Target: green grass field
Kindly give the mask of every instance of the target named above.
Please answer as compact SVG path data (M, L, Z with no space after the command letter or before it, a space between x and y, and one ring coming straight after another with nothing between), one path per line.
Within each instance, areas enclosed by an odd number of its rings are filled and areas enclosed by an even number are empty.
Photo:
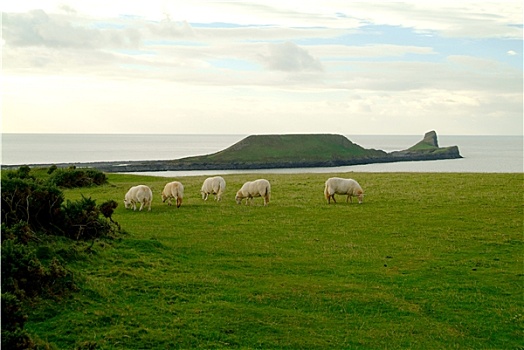
M258 349L524 349L523 240L523 174L450 174L354 173L348 174L225 175L227 190L222 202L203 201L198 193L205 176L176 178L185 185L185 201L179 209L162 204L160 194L164 184L174 179L109 173L109 185L65 191L67 199L91 197L99 203L109 198L120 203L113 217L127 233L120 240L96 243L92 254L67 265L74 273L80 290L59 302L43 302L30 314L26 329L62 349L84 348L115 349L231 348ZM343 197L337 196L338 203L329 205L323 197L323 183L330 176L352 177L359 181L366 193L363 205L346 203ZM253 206L237 205L233 198L243 182L262 177L272 183L272 202L265 208L257 197ZM128 188L138 183L152 187L154 198L151 212L135 212L124 209L122 200Z

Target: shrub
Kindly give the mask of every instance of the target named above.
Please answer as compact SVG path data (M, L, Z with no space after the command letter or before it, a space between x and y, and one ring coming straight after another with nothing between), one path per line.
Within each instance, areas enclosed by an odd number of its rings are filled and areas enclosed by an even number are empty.
M36 239L35 234L27 223L23 222L20 222L10 227L2 223L1 232L1 240L4 241L9 240L13 240L17 243L23 244L27 244L31 241Z
M101 185L107 183L107 176L102 172L98 170L94 169L86 169L85 172L86 176L92 179L92 184L95 185Z
M112 213L113 215L115 209L117 208L118 204L116 201L112 200L108 200L100 205L99 208L100 211L103 216L109 219L111 223L112 223L117 226L118 231L121 231L121 228L118 222L115 222L112 218Z
M99 185L103 184L107 182L107 178L104 173L94 169L83 169L70 168L66 169L58 169L53 172L50 177L49 181L57 186L66 188L87 187L95 185Z
M108 221L104 218L99 218L100 210L96 205L96 201L82 196L82 199L74 202L68 201L63 208L64 216L64 222L63 226L65 230L64 232L67 237L76 240L89 240L107 236L111 233L112 227Z
M98 207L94 199L82 197L79 201L67 201L64 205L64 196L57 186L72 187L101 184L107 181L105 174L95 170L59 169L51 172L51 181L44 183L31 176L29 167L22 167L17 171L7 173L7 178L1 180L1 207L2 237L1 254L2 324L2 348L17 349L48 348L48 344L35 342L23 328L27 317L22 306L29 302L34 302L39 297L57 297L75 288L73 274L65 268L61 262L61 258L51 244L57 240L53 236L64 236L74 240L93 240L104 237L109 237L114 233L120 231L120 226L112 220L112 214L118 203L109 200Z
M13 179L3 179L1 182L2 191L1 196L1 207L2 223L9 227L21 222L27 223L34 231L42 229L49 230L57 225L57 221L60 221L61 208L64 198L62 193L56 186L50 185L43 185L32 179L11 178Z
M112 220L112 214L114 213L114 209L116 209L118 205L116 201L112 200L108 200L100 205L99 207L100 211L104 216L104 217L108 218Z
M51 165L48 170L47 173L50 174L51 174L58 169L56 165Z
M27 316L23 310L20 300L14 295L8 292L3 292L1 295L1 304L2 322L1 326L2 330L1 345L2 349L31 349L35 347L35 344L27 332L23 329L27 318Z
M18 244L13 240L2 241L1 253L2 273L2 291L11 293L22 299L29 298L33 298L39 295L57 296L74 287L72 280L72 274L67 271L56 258L52 259L48 266L44 266L40 260L36 256L34 248L22 244Z
M10 178L30 179L36 179L30 173L31 170L29 166L25 165L20 167L18 168L20 169L8 172L7 173L7 177Z

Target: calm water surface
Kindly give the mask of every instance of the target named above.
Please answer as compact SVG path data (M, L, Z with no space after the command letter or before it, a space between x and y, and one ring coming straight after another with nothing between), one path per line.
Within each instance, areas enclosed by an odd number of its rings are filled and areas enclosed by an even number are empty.
M213 153L229 147L248 135L167 135L95 134L2 134L2 164L6 165L63 163L105 161L156 160L166 160ZM205 174L252 173L341 172L518 172L523 172L523 136L462 136L440 135L438 144L443 147L457 145L464 159L362 165L330 168L281 169L238 171L187 171L146 173L159 176L181 176ZM420 141L421 135L394 136L370 135L345 135L352 141L366 148L380 149L388 152L406 149Z

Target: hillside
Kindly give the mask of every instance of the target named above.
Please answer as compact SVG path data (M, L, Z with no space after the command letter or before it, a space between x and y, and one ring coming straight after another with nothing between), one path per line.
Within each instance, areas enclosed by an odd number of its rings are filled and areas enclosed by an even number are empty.
M437 135L435 131L430 131L425 134L423 139L413 146L407 149L407 150L391 152L389 156L397 161L403 161L404 159L413 161L422 160L429 160L450 159L461 158L459 150L457 146L445 147L439 147Z
M434 130L426 133L421 141L406 150L388 153L384 151L364 148L354 143L344 136L333 134L298 134L276 135L251 135L228 148L213 154L185 158L166 162L170 169L165 170L238 169L256 169L314 167L328 167L404 161L416 161L461 158L459 151L457 146L447 147L442 148L438 146L437 134Z
M413 146L408 149L408 150L412 151L427 150L434 150L439 148L438 142L437 135L435 131L430 131L425 134L423 139Z
M221 151L206 155L189 157L171 160L149 160L145 161L78 163L72 164L78 167L91 167L107 172L134 172L157 171L196 170L258 169L289 168L328 167L405 161L415 161L462 158L457 146L439 148L436 132L430 130L419 143L405 150L388 153L381 150L364 148L354 143L344 136L335 134L295 134L273 135L252 135ZM71 166L68 164L57 164L58 167Z
M290 134L286 135L253 135L249 136L230 147L217 153L199 157L191 157L190 160L207 161L211 162L228 163L235 162L239 163L264 162L284 162L288 163L307 162L319 162L343 160L351 158L384 156L386 153L382 151L372 150L366 149L352 142L342 135L324 134L303 134L301 135Z

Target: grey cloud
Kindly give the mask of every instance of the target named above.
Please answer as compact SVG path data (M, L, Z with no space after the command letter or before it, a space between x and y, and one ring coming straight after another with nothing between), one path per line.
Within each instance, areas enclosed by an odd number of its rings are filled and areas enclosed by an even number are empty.
M42 10L36 10L23 14L4 14L3 27L4 39L8 45L17 46L39 46L62 47L78 47L90 39L89 31L83 28L74 27L65 21L55 20L49 16Z
M193 29L188 22L184 21L181 22L173 21L167 18L162 21L158 23L151 23L148 28L150 32L161 37L170 38L190 38L195 36Z
M59 9L65 13L72 14L76 14L77 12L74 8L70 6L65 4L61 4L60 6L59 4Z
M16 47L41 46L56 48L89 48L93 49L111 47L135 47L139 44L141 35L138 30L125 28L113 28L101 29L96 27L97 24L81 22L83 21L75 16L75 23L81 23L85 25L72 25L68 16L53 15L49 15L42 10L36 10L26 13L4 13L2 26L3 36L7 46Z
M323 69L321 62L309 54L306 50L291 42L283 42L285 43L269 44L269 54L261 56L263 64L270 70L275 70L292 72L303 71L322 71Z

